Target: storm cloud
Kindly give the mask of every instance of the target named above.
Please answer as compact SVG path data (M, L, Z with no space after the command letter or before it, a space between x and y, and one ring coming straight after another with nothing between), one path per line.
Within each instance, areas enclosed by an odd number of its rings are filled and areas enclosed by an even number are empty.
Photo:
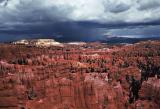
M154 35L159 37L160 32L158 32L160 21L160 0L0 0L0 39L2 40L26 38L36 38L40 37L45 38L54 38L71 41L74 40L94 40L102 38L105 34L126 36L129 35L133 36L136 35L140 37L150 37ZM139 30L140 27L147 27L147 29L143 29ZM149 26L154 26L155 31L152 30L154 29ZM149 31L149 35L144 33Z

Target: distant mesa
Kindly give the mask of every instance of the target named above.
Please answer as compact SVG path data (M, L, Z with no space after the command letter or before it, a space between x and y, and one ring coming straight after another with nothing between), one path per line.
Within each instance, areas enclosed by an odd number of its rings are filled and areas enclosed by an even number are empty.
M31 46L44 47L57 46L63 47L63 44L54 40L55 39L36 39L28 40L22 39L24 40L21 40L13 42L13 44L27 45Z
M55 46L64 47L64 45L73 45L82 46L87 44L84 42L74 42L62 43L58 42L53 39L32 39L28 40L24 39L23 40L19 40L14 42L12 42L12 44L19 45L24 45L33 46L42 47L46 47Z

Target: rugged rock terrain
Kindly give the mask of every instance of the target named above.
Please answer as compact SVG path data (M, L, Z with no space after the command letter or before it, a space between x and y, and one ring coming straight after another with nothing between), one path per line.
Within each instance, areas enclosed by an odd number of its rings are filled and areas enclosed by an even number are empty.
M0 109L160 109L160 78L160 41L144 41L146 42L141 42L131 45L122 44L118 45L110 45L98 43L74 44L70 44L63 46L58 46L40 47L15 44L0 44L0 49Z

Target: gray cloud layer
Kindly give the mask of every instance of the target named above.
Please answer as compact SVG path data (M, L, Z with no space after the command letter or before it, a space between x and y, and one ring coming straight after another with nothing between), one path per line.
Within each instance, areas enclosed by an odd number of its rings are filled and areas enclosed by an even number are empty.
M38 22L45 21L56 21L54 20L63 21L69 20L74 21L80 21L85 20L90 21L94 21L107 23L119 21L132 23L133 22L150 22L155 20L160 19L160 0L0 0L0 22L11 23L9 24L20 23Z
M90 27L91 28L84 28L86 27L72 22L79 22L83 21L90 22L95 22L99 24L112 24L116 24L118 27L120 23L121 24L150 23L154 23L160 24L160 0L0 0L0 36L8 34L23 35L39 35L37 34L46 35L60 35L64 36L67 34L68 37L75 35L86 37L86 35L93 35L96 33L95 37L100 33L99 29ZM79 30L83 30L80 35L76 34ZM69 21L71 23L65 23ZM87 22L86 25L90 25Z

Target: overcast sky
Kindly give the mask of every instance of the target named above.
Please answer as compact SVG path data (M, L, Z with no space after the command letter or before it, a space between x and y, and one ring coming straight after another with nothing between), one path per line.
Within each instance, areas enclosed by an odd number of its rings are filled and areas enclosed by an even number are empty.
M16 40L26 38L55 38L68 41L91 40L102 39L109 36L130 37L159 37L160 35L159 27L160 21L160 0L0 0L0 41L11 40Z

